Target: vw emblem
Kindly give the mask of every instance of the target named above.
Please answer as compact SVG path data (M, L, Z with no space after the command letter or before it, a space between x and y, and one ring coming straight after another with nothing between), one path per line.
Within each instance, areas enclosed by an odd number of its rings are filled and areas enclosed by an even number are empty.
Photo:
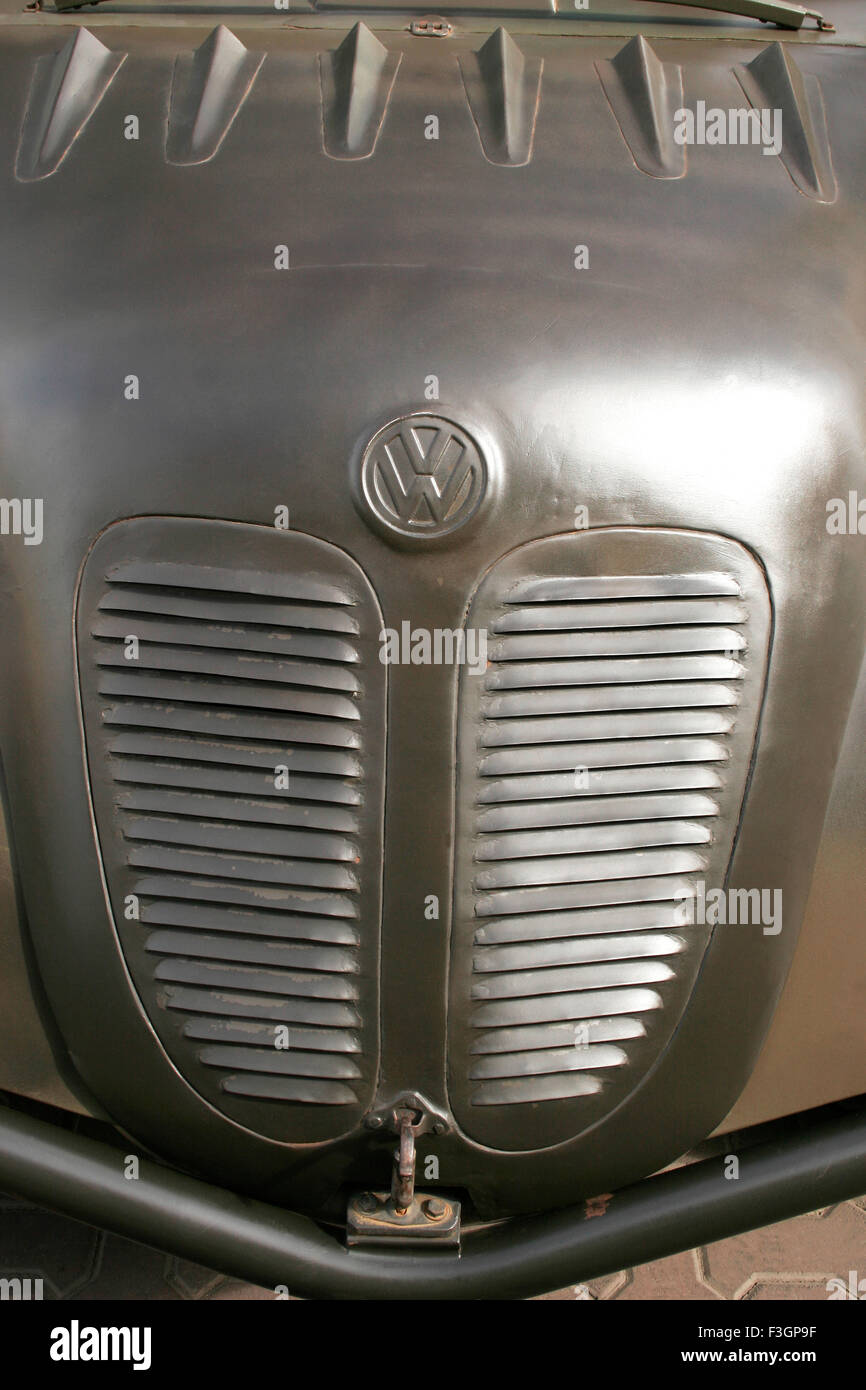
M360 491L366 511L389 531L422 539L442 536L459 528L477 512L487 488L488 469L479 445L465 430L446 418L415 413L385 425L371 438L361 458Z

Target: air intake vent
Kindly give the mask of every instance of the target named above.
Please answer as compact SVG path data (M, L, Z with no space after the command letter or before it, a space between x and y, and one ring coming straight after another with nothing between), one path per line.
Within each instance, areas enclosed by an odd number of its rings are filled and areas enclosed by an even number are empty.
M537 1148L571 1137L606 1112L636 1085L666 1044L687 1002L710 932L688 899L723 885L739 820L764 684L770 607L762 572L745 551L730 541L688 533L611 531L537 542L514 553L487 574L466 621L489 632L487 675L463 677L459 733L458 852L452 986L452 1084L456 1114L471 1137L504 1149Z
M377 1063L377 990L384 730L383 668L374 655L381 622L373 593L355 563L333 547L308 537L214 522L143 520L113 526L98 542L86 565L78 612L79 655L86 739L97 828L115 922L131 976L152 1024L180 1072L211 1103L252 1130L281 1139L312 1142L350 1129L371 1098Z

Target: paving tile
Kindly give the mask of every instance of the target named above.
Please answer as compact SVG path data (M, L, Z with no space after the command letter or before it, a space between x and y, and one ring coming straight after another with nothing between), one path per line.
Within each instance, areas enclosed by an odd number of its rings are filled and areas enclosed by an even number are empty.
M577 1301L595 1301L614 1298L632 1279L634 1271L626 1270L589 1283L570 1286L562 1290L539 1296L539 1301L560 1301L564 1300Z
M79 1222L21 1203L11 1202L7 1199L0 1214L0 1277L42 1278L44 1299L74 1298L91 1282L98 1267L103 1239L102 1233Z
M655 1262L608 1277L541 1296L542 1300L596 1301L601 1299L638 1300L751 1301L777 1300L806 1301L827 1300L835 1290L838 1298L858 1296L866 1301L866 1198L860 1198ZM834 1277L841 1283L827 1288Z
M239 1280L225 1279L215 1291L208 1295L209 1299L213 1301L224 1301L228 1300L237 1301L275 1301L275 1295L274 1290L245 1283Z
M167 1256L164 1271L165 1281L177 1294L180 1299L194 1300L209 1299L222 1284L226 1282L225 1276L185 1260L172 1256Z
M76 1298L81 1301L98 1302L104 1300L135 1301L176 1301L181 1296L165 1281L166 1253L106 1233L99 1267L93 1279Z
M822 1301L831 1297L866 1300L866 1201L864 1197L681 1254L541 1296L538 1301L667 1300L718 1301ZM0 1195L0 1277L43 1278L45 1298L76 1301L125 1300L258 1301L275 1299L274 1289L262 1288Z
M807 1297L806 1289L818 1287L827 1298L826 1283L836 1275L847 1279L850 1269L858 1269L866 1277L866 1222L863 1211L849 1201L820 1214L813 1213L719 1242L707 1248L704 1276L707 1285L729 1300L754 1297L753 1288L764 1288L775 1280L775 1288L792 1287L789 1280L798 1279L803 1292L798 1296Z
M632 1281L617 1296L624 1301L657 1300L719 1301L720 1295L700 1279L697 1252L689 1251L668 1258L634 1268Z

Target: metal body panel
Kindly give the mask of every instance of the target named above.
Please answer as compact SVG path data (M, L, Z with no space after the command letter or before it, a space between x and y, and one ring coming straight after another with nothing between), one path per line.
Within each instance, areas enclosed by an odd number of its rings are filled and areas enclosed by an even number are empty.
M539 1149L566 1141L602 1120L637 1086L669 1044L692 990L714 929L703 904L724 886L751 769L769 654L771 615L764 574L746 550L717 537L658 529L610 528L520 546L488 571L472 599L465 626L488 632L487 671L462 667L458 721L455 891L449 1024L451 1099L457 1119L468 1134L495 1149Z
M4 796L0 801L0 973L2 1005L0 1012L0 1089L25 1095L46 1105L81 1114L100 1113L92 1098L84 1099L80 1080L75 1077L50 1014L33 960L32 947L27 933L13 843L6 814Z
M866 936L863 905L866 900L866 777L861 766L866 738L866 668L864 664L837 764L837 769L795 958L770 1029L748 1084L720 1128L724 1133L866 1091L866 1054L863 1001L866 984Z
M77 604L77 637L84 732L94 816L113 923L139 999L174 1064L209 1103L241 1125L284 1142L323 1142L353 1129L374 1098L378 1066L379 968L386 673L377 656L381 615L363 574L340 550L297 533L178 520L138 520L108 528L87 557Z
M44 544L3 538L1 739L24 901L42 981L73 1064L109 1114L142 1143L187 1167L301 1206L318 1207L342 1182L381 1177L390 1144L376 1135L296 1154L219 1116L179 1078L136 1004L106 918L75 703L73 599L83 558L99 533L125 516L178 515L268 527L284 505L295 529L345 550L369 577L386 624L458 629L483 572L518 545L571 531L580 507L590 529L657 526L729 536L761 559L776 619L760 743L728 882L783 890L786 918L777 936L749 927L715 934L676 1036L637 1091L578 1140L538 1153L495 1154L457 1132L431 1141L443 1178L492 1214L567 1201L658 1169L720 1124L749 1075L791 962L866 639L866 577L862 536L827 536L826 499L865 490L862 253L866 164L861 127L863 60L858 48L795 38L797 64L821 85L838 196L832 202L804 195L781 162L754 148L689 148L685 178L654 178L637 168L597 75L639 26L621 26L617 37L520 35L525 58L544 65L530 162L508 166L485 159L459 68L480 45L470 30L439 43L376 24L379 40L402 59L371 156L331 159L325 149L318 60L346 37L347 21L320 29L232 24L245 49L267 56L214 156L192 165L165 161L174 62L205 42L211 23L130 23L110 14L87 23L124 62L53 174L21 181L13 171L36 62L57 52L77 23L4 25L0 39L4 335L0 345L1 493L45 499ZM455 670L398 665L389 674L380 1090L412 1089L446 1104L446 1000L454 842ZM431 409L456 422L482 445L491 471L484 505L466 528L420 544L372 529L355 504L356 467L369 440L388 420ZM733 107L745 99L734 72L767 45L767 32L730 27L725 42L662 37L643 26L663 64L682 67L686 100ZM123 138L127 115L139 116L139 140ZM424 139L428 114L439 116L439 140ZM430 894L444 906L437 922L424 916ZM588 247L589 268L575 269L576 247ZM138 400L124 397L130 374L140 385ZM279 246L288 248L288 270L274 267Z

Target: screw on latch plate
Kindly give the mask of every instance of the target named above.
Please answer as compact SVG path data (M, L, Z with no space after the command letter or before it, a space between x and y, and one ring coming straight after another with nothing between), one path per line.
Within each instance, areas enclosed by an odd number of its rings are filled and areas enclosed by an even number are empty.
M421 36L439 38L450 38L454 32L454 26L449 22L439 17L430 17L413 21L409 26L409 32L415 36Z

